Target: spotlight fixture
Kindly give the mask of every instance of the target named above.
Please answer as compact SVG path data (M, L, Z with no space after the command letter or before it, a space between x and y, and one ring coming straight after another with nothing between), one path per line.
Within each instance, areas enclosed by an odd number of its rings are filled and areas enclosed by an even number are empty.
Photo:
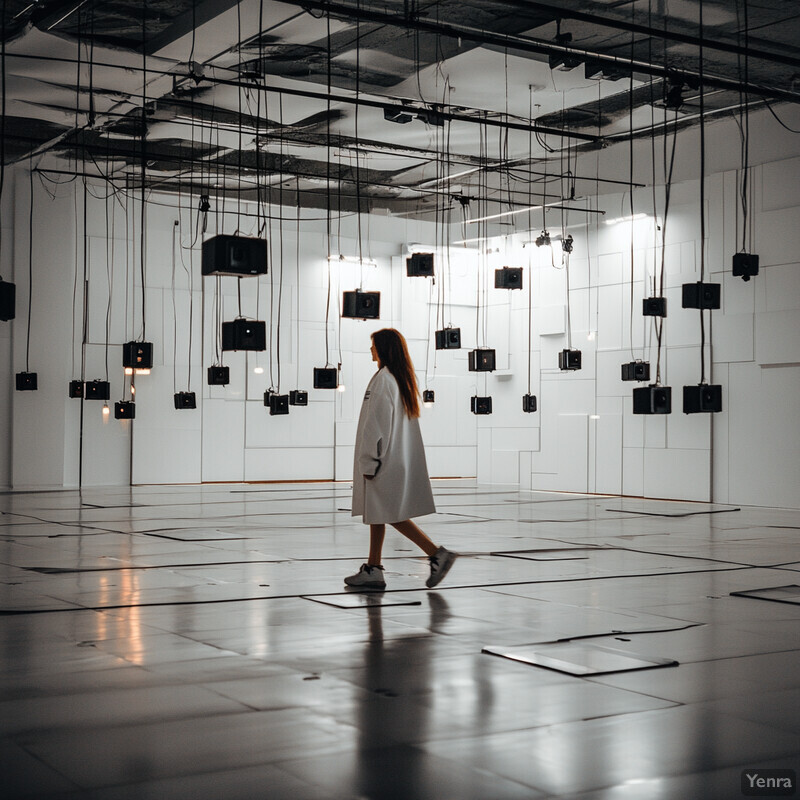
M0 280L0 320L5 321L9 321L15 319L15 304L16 288L14 283L7 282Z
M621 381L648 381L650 378L650 363L639 360L621 364Z
M384 120L400 124L405 124L409 123L413 120L413 116L400 108L393 106L383 108Z
M313 375L313 387L316 389L336 389L338 385L338 370L334 367L324 367L322 368L314 368Z
M207 381L208 385L220 385L224 386L230 384L230 369L226 366L210 366L207 371Z
M16 374L16 391L34 391L38 390L38 374L34 372L21 372Z
M342 316L347 318L368 319L379 319L380 315L380 292L367 292L357 289L358 290L343 293L343 305Z
M191 409L196 409L196 396L195 392L186 391L182 391L174 394L174 406L176 410Z
M707 310L720 308L721 294L721 285L717 283L709 283L698 282L682 284L682 307Z
M135 418L135 403L132 401L123 401L115 403L114 412L115 419L127 420L131 420Z
M559 369L563 371L576 371L581 369L581 351L576 349L565 349L559 352L558 359Z
M553 53L548 58L549 65L551 70L564 71L569 71L578 67L583 61L580 56L567 52ZM562 46L567 46L572 40L572 34L568 32L556 34L555 43Z
M123 344L123 351L122 366L128 370L133 370L137 372L144 370L150 370L153 366L153 343L142 341L141 342L131 341ZM133 374L127 371L126 374Z
M264 351L266 347L266 329L264 321L240 319L222 323L222 338L221 347L223 351L234 350L241 350Z
M522 404L523 412L528 413L532 413L537 411L537 400L535 395L525 394L522 399Z
M487 415L492 414L492 400L491 396L482 397L476 396L472 396L470 407L472 413L476 415Z
M202 275L231 276L240 277L266 274L268 270L267 263L267 243L266 239L224 235L217 235L203 242L202 249Z
M461 349L461 335L460 328L448 327L435 332L435 349L439 350L446 349Z
M435 400L435 394L434 390L429 390L427 389L422 392L423 404L427 407L433 407Z
M289 393L289 405L296 406L308 406L308 392L304 390L291 390Z
M717 385L699 384L699 385L683 386L683 411L685 414L722 412L722 389L721 385Z
M434 275L434 253L429 253L416 252L406 259L407 276L412 277L420 276L425 277L429 277Z
M512 289L522 289L523 285L523 268L503 267L504 268L495 270L495 288Z
M633 389L633 413L649 415L658 414L671 414L671 387L667 386L653 385Z
M81 380L73 380L69 382L69 389L68 394L69 398L76 399L82 399L84 396L84 382Z
M268 389L264 394L264 405L269 408L270 415L289 415L289 394L282 395Z
M667 317L667 298L658 296L654 297L644 298L642 302L642 316Z
M100 400L107 401L110 397L110 382L99 380L86 381L84 385L84 396L86 400Z
M549 232L544 229L541 234L535 239L535 243L537 247L547 246L551 246L551 240Z
M587 59L584 64L584 72L586 80L606 80L615 81L630 76L631 72L631 68L620 63L616 63L611 61Z
M759 274L759 256L755 254L742 253L733 254L732 271L733 276L741 277L745 282L749 281L751 277Z
M562 248L565 253L570 254L573 252L574 246L574 240L571 233L561 240Z
M495 371L496 367L496 350L488 348L478 348L469 352L468 357L468 371Z

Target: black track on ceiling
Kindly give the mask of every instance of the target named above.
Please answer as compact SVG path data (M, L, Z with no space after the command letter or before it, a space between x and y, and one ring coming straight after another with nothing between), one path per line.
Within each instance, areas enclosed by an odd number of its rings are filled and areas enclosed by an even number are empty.
M607 54L602 52L527 37L492 32L454 23L444 23L422 18L417 15L404 14L380 11L327 0L281 0L287 4L300 6L308 11L317 10L338 18L355 19L420 31L502 48L506 50L543 54L569 54L606 65L638 73L665 78L682 78L688 83L697 81L700 75L695 71L656 65L635 59ZM711 75L704 71L703 81L706 86L739 92L744 91L757 95L795 103L800 103L800 93Z

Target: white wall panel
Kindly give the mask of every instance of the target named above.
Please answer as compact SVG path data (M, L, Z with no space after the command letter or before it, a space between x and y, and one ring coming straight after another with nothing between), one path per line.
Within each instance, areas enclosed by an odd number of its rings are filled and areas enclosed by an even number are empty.
M760 365L793 364L800 363L800 313L795 310L788 310L768 313L760 313L755 315L755 352L756 360Z
M697 450L657 449L645 448L644 453L644 495L648 497L668 499L685 499L705 502L709 500L710 492L709 480L710 472L710 455L708 451Z
M329 448L292 447L290 448L249 448L245 450L245 481L317 480L330 480L333 476L333 451Z
M594 482L593 491L599 493L620 494L622 490L622 414L600 414L598 419L590 419L589 430L595 434L595 450L592 471L594 475Z
M623 454L622 487L622 494L629 496L644 496L644 449L635 447L623 447Z
M245 405L244 401L234 402L217 399L204 399L202 406L202 480L210 482L230 481L237 482L244 480L244 431Z

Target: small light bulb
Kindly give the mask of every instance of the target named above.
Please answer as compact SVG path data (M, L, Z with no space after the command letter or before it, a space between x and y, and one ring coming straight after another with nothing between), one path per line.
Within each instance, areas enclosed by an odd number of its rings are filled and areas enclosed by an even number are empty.
M433 402L425 402L424 404L423 402L424 407L428 408L432 408L434 404Z
M105 424L109 421L110 409L107 403L103 407L102 412L103 424Z
M130 389L130 391L132 396L134 396L136 391L135 387L132 383Z
M347 389L346 388L344 384L338 384L337 389L339 392L343 392Z
M133 375L133 369L129 367L127 368L125 368L124 373L126 376Z
M263 374L264 372L264 368L260 366L258 366L254 368L254 373L257 374Z

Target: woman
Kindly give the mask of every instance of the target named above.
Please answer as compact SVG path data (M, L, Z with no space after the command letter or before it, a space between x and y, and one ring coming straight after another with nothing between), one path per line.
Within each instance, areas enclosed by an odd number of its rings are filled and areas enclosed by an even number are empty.
M345 578L347 586L369 589L386 589L381 558L386 522L426 552L430 563L430 575L426 582L428 588L434 587L445 577L457 555L434 544L409 518L434 513L435 509L418 420L420 412L419 393L413 367L404 337L396 329L382 329L372 334L371 353L379 368L367 387L359 419L355 445L352 516L363 516L364 523L370 525L370 547L368 559L356 574Z

